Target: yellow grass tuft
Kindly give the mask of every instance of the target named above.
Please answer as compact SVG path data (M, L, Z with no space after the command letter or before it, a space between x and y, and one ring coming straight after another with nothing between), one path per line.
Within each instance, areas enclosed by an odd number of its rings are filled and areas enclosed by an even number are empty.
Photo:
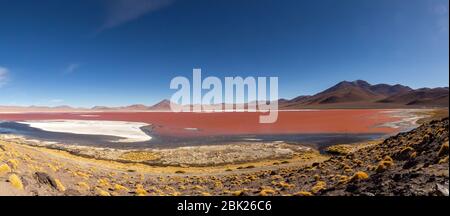
M229 193L233 196L241 196L245 193L244 192L243 190L239 190L235 191L230 191Z
M23 184L20 178L21 177L19 177L15 174L11 174L9 177L9 181L12 186L20 190L23 190L24 188Z
M356 172L351 178L350 181L357 181L366 180L370 177L369 176L367 173L360 171Z
M86 173L79 171L72 173L76 176L83 177L81 178L87 179L91 176L90 175Z
M96 187L95 190L97 195L100 196L110 196L112 195L108 192L100 188Z
M201 196L211 196L211 194L207 192L201 192Z
M391 157L387 155L388 156L385 156L383 160L386 161L394 162L394 161Z
M62 184L60 180L55 178L54 180L56 185L56 189L61 192L64 192L66 189L64 185Z
M137 187L136 188L135 192L137 196L145 196L149 193L144 189L143 185L139 184L135 186Z
M78 182L77 185L78 185L80 189L85 190L89 190L90 188L89 184L85 182Z
M295 185L294 184L290 184L283 181L282 181L278 183L279 186L284 188L288 188L287 189L295 187Z
M103 179L99 179L98 182L98 186L103 187L101 188L105 188L110 187L110 183L109 182L106 178L101 178Z
M128 188L119 184L115 184L114 186L114 190L119 192L120 191L127 192L130 190Z
M351 179L349 177L345 175L340 175L342 176L339 176L338 184L345 184Z
M259 193L260 196L265 196L272 195L276 193L276 191L271 189L262 189Z
M327 186L326 182L322 181L318 181L315 185L315 186L312 187L311 191L314 195L315 194L325 189L326 189L326 184Z
M387 156L381 161L380 161L375 171L378 172L383 172L394 165L394 162L392 158L388 156Z
M293 194L295 196L312 196L314 195L310 192L304 191L300 191Z
M321 177L319 176L321 175L316 174L312 177L316 180L314 181L319 181Z
M195 190L204 190L204 187L199 185L196 185L192 188Z
M47 167L49 167L52 171L57 172L58 170L59 169L55 166L49 163L48 162Z
M3 164L1 165L0 166L0 176L8 173L11 172L11 169L8 164Z

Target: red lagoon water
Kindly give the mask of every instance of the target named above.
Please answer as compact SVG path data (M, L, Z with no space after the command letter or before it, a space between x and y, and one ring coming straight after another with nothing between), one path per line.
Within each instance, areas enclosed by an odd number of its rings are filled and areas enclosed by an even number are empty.
M259 119L260 113L236 112L212 113L182 113L160 112L119 112L67 113L10 113L4 114L0 113L0 120L13 121L36 120L59 120L63 119L80 120L103 120L145 122L153 125L153 133L168 136L203 136L220 135L269 134L303 134L326 133L392 133L397 132L397 129L386 127L380 127L381 124L400 120L390 115L387 110L373 109L348 109L346 110L318 110L296 111L279 111L278 122L271 124L260 124Z

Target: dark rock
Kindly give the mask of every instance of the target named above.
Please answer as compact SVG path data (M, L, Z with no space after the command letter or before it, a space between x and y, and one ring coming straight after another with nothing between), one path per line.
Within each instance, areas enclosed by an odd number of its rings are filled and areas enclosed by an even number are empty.
M411 159L409 160L404 164L403 169L409 169L413 167L418 164L418 161L414 159Z
M35 177L40 184L48 185L55 189L57 189L57 185L55 179L46 173L42 172L36 172L35 175Z

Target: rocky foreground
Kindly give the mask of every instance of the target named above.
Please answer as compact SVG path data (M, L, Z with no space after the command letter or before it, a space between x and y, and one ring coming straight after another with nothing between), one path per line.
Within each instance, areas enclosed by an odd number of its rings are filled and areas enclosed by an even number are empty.
M154 195L292 195L302 196L323 195L402 195L448 196L449 184L449 142L449 120L445 119L426 123L413 131L402 133L382 141L355 145L337 146L330 149L330 155L322 155L314 151L295 152L287 158L277 158L254 162L204 167L174 166L155 166L139 163L127 163L76 156L65 151L25 145L19 141L0 141L0 195L99 195L103 196Z

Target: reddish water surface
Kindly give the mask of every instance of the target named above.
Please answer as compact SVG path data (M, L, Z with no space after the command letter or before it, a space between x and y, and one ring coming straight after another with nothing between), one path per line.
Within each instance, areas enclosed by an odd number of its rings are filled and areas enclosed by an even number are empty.
M182 113L160 112L105 112L83 113L18 113L0 114L0 120L20 121L27 120L48 120L65 119L88 120L109 120L143 122L153 124L155 133L168 136L189 136L222 135L261 134L298 134L321 133L395 133L397 129L385 127L379 127L381 124L398 120L399 119L391 116L383 110L369 109L353 109L351 110L319 110L297 111L283 111L279 112L278 121L272 124L260 124L259 119L260 113L237 112L215 113ZM188 130L185 128L197 128L198 130Z

